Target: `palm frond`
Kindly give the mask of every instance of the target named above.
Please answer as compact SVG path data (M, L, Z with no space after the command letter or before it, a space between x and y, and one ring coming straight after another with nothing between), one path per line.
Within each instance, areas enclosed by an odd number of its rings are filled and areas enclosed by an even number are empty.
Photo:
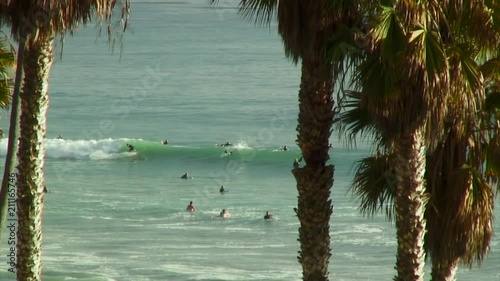
M118 21L121 32L125 31L128 23L128 19L130 12L130 0L61 0L59 1L10 1L5 14L10 20L12 34L18 39L23 33L30 34L30 40L45 40L40 37L49 36L53 36L58 33L62 36L68 32L70 33L83 24L84 25L95 19L101 24L103 24L108 32L108 36L112 36L112 32L116 31L115 26L115 7L121 7Z
M382 42L381 47L381 52L384 58L393 64L397 61L400 51L404 49L406 44L406 40L404 32L397 14L394 8L385 6L382 11L380 17L380 21L376 27L375 25L373 32L373 36L374 40Z
M367 92L373 95L373 100L382 101L399 96L399 90L396 84L398 82L398 78L392 67L391 67L389 62L376 54L372 54L366 58L365 61L358 66L356 72L355 80L360 82L362 88Z
M461 35L455 38L459 42L470 41L472 45L476 48L491 50L498 48L498 42L500 42L500 33L498 20L500 20L498 13L499 6L495 1L469 0L462 1L456 2L452 5L446 5L447 10L446 11L448 21L453 29L454 34Z
M380 155L378 152L377 155L364 158L357 162L357 164L353 182L350 189L354 196L358 198L358 202L360 206L360 212L365 215L369 216L373 216L378 212L384 209L388 220L392 220L394 212L393 199L394 201L396 186L396 178L390 162L391 157L387 155Z
M480 69L482 73L485 78L485 82L488 83L491 81L500 81L500 57L495 57L483 63L480 67Z
M464 218L463 224L466 226L463 235L470 235L470 237L465 245L469 249L468 254L461 260L466 264L472 265L473 261L481 262L488 252L488 246L493 233L492 225L493 215L493 194L491 188L480 172L470 166L464 165L463 169L470 174L472 183L471 188L465 198L466 201L461 206L462 208L458 210L458 214L459 218Z
M429 75L433 76L437 73L441 73L446 65L446 57L438 33L432 31L430 32L426 31L425 34L425 42L424 46L425 52L425 60L426 70L428 71Z
M485 151L484 150L486 161L486 165L485 174L488 178L492 184L497 186L498 192L500 192L500 185L498 184L498 180L500 177L500 134L497 134L487 145Z
M239 4L239 12L245 19L253 20L256 25L269 25L276 16L277 14L277 9L279 1L277 0L241 0Z
M350 27L341 23L336 26L336 29L332 36L328 41L326 49L326 54L330 61L334 62L338 62L340 67L345 66L343 65L356 66L364 56L363 49L367 43L366 35L356 26ZM334 76L340 70L338 66L336 71L334 71Z
M373 137L374 141L381 146L385 145L386 141L376 128L373 116L367 108L363 107L361 99L362 93L353 91L346 91L346 101L343 102L341 106L343 111L340 112L335 120L335 124L339 132L339 136L344 136L348 144L354 146L356 145L356 139L359 137L363 138L368 137Z

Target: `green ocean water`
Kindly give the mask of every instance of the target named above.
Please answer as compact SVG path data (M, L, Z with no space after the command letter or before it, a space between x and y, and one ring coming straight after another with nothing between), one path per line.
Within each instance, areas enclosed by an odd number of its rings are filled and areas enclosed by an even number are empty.
M129 33L125 34L123 52L120 60L118 48L111 56L105 38L97 38L97 28L91 25L65 40L62 59L58 57L52 69L46 147L46 183L48 190L43 221L43 279L49 281L72 280L164 280L173 281L202 280L301 280L301 269L296 257L298 249L298 221L292 209L297 206L297 192L291 171L293 160L301 155L296 143L297 98L300 70L284 57L281 40L275 31L277 26L256 27L237 16L232 2L220 1L220 9L210 8L205 1L183 1L133 2ZM394 226L381 215L371 218L361 217L348 190L355 161L371 153L368 141L359 141L357 149L348 148L333 132L330 164L335 164L335 180L331 195L334 207L331 222L332 256L330 262L330 280L391 280L394 274L396 244ZM459 269L458 280L483 281L500 280L500 240L497 234L492 241L490 254L481 267ZM9 270L5 235L0 255L0 280L16 280ZM6 147L6 139L0 142L0 159L3 167ZM222 208L232 213L231 219L216 218ZM185 209L190 200L194 202L198 212L188 214ZM0 126L8 129L8 111L1 115ZM263 221L266 210L275 213L274 221ZM194 179L184 181L180 176L188 172ZM132 144L137 152L127 152L126 143ZM229 147L215 146L228 141L235 145ZM224 194L218 192L222 184L229 191ZM495 231L500 232L500 225L495 220ZM170 139L168 146L160 143L166 138ZM279 151L286 144L290 151ZM232 151L232 155L225 155L224 150ZM498 207L495 211L497 219L500 214Z

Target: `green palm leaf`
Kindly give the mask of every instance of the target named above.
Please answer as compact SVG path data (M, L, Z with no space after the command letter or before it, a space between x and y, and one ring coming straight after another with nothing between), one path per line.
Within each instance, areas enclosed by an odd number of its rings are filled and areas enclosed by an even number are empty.
M397 15L395 9L391 7L383 6L378 25L374 28L373 37L374 35L374 40L383 42L381 48L383 57L393 64L397 61L397 57L401 50L405 48L406 41L404 32L400 24L400 20Z
M420 56L421 54L421 61L424 62L429 78L441 72L445 65L446 60L446 56L444 51L440 42L440 35L436 32L421 28L413 31L410 39L410 42L414 44L417 50L421 49Z
M377 155L364 158L357 162L357 164L353 182L350 188L353 194L357 197L360 208L360 212L365 215L372 216L376 213L384 209L388 220L392 220L394 209L393 201L395 196L396 185L396 178L390 162L390 156L386 155L379 155L377 152Z

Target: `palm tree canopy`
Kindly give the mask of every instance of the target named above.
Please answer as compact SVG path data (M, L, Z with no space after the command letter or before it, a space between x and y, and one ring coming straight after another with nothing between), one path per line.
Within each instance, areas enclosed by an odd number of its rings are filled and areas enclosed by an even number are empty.
M85 24L91 21L95 17L100 22L104 22L108 23L108 36L112 36L112 29L110 24L113 18L113 11L117 3L122 3L121 19L123 22L123 28L126 28L128 15L130 11L130 4L129 0L81 0L77 1L71 0L60 0L56 1L46 0L27 1L13 0L3 0L0 4L0 17L4 17L11 27L12 32L14 36L18 36L23 33L32 34L31 40L37 41L45 32L60 34L62 38L66 32L75 30L81 24Z

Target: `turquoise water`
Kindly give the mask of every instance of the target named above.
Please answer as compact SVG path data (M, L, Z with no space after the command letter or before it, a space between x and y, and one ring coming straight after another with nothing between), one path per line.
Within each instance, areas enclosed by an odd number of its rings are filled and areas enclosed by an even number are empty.
M193 0L173 3L132 3L131 32L125 35L122 59L118 56L119 49L111 56L104 38L96 39L96 28L90 25L65 41L63 59L57 58L51 76L47 141L46 184L48 188L44 213L43 280L263 280L301 280L301 268L296 258L298 249L298 222L293 210L297 203L295 181L290 171L294 159L301 155L295 143L299 70L284 58L281 41L275 32L275 26L258 28L242 20L226 1L219 1L224 9L210 9L205 2ZM330 263L330 280L391 280L395 272L395 229L382 215L370 219L359 215L355 202L348 191L353 162L370 153L368 145L362 141L356 150L348 149L335 133L332 137L331 161L336 167L332 196L334 207L331 223L332 256ZM459 269L458 280L500 281L500 240L497 234L492 242L490 254L481 267ZM0 260L0 280L15 280L14 275L8 271L5 235ZM232 213L231 219L216 218L222 208ZM199 209L194 214L184 211L190 200ZM275 213L274 221L263 221L266 210ZM0 142L0 155L5 157L6 139ZM227 140L235 145L227 148L214 146ZM126 143L134 145L137 152L127 152ZM8 121L6 112L0 123L6 129ZM179 179L186 172L194 177L190 180ZM222 195L218 191L222 184L229 191ZM159 143L166 138L171 142L166 146ZM290 151L278 151L286 144ZM496 233L500 232L499 223L495 221ZM224 156L224 149L234 152Z

